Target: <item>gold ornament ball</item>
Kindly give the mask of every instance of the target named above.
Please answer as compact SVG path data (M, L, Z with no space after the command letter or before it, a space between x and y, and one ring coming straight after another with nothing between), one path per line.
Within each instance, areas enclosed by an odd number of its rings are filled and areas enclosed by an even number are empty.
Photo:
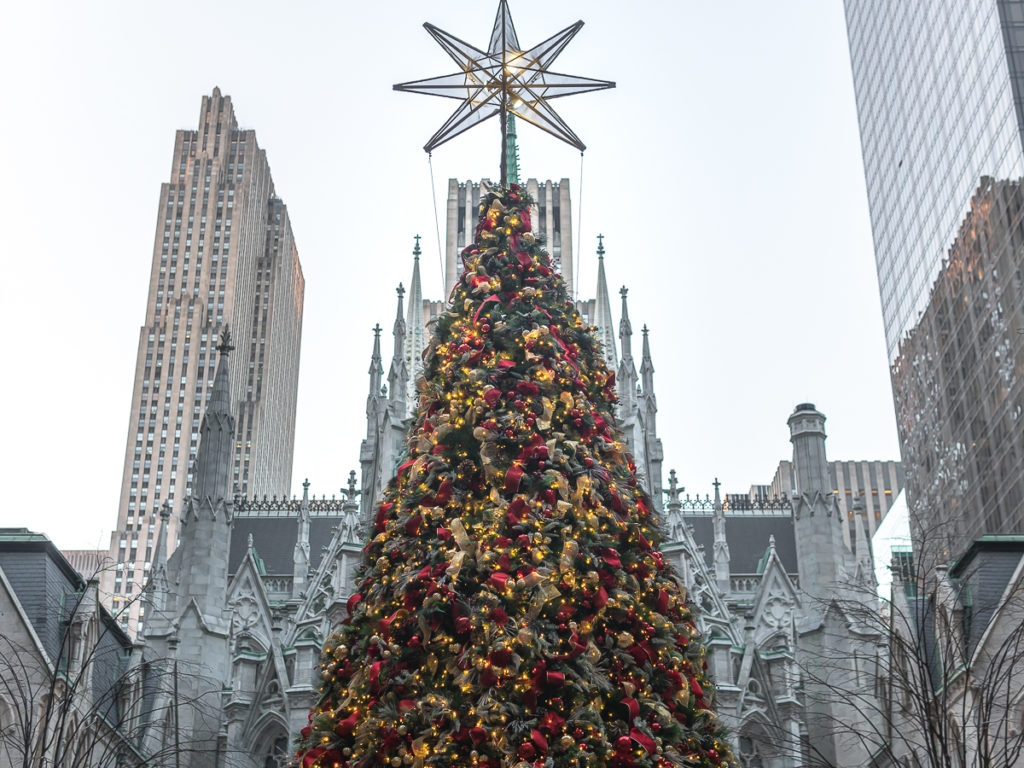
M391 759L390 763L393 768L399 768L402 763L402 759L396 756Z

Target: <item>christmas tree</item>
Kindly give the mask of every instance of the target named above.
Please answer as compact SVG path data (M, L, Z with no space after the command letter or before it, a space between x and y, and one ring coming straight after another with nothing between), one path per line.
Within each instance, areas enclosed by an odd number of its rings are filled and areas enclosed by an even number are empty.
M607 369L595 335L581 318L531 228L529 197L512 183L484 197L473 244L461 253L464 267L448 312L438 320L428 349L405 459L379 502L363 567L345 619L323 648L321 697L301 738L297 765L366 768L373 766L473 766L482 768L723 766L735 763L713 709L704 651L683 585L658 551L658 523L615 422L614 374Z

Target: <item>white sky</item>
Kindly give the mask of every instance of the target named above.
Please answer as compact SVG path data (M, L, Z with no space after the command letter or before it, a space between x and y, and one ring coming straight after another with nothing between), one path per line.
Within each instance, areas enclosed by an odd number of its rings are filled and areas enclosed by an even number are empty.
M908 507L905 494L902 490L896 497L886 515L877 528L872 539L872 550L879 596L885 600L891 600L892 573L891 568L893 547L910 547L911 541Z
M424 235L423 279L426 295L439 298L441 283L425 143L456 103L391 91L394 82L448 73L454 65L420 26L427 20L479 46L486 46L497 3L493 0L351 2L35 2L0 4L0 242L1 478L6 498L0 522L44 531L62 547L107 546L116 515L139 329L144 313L160 185L170 174L174 130L196 127L201 97L218 84L268 153L278 193L288 205L307 281L293 487L308 476L317 495L336 493L358 461L373 323L392 327L396 283L409 281L413 234ZM844 459L898 458L841 0L614 2L610 0L511 0L520 41L528 47L582 17L587 24L556 64L560 71L618 81L618 89L555 102L560 112L589 146L583 166L581 297L594 293L596 233L604 233L610 286L628 285L636 348L643 323L650 325L666 472L675 467L688 491L706 493L717 475L730 493L770 480L778 461L791 455L786 420L797 402L812 401L828 416L829 456ZM439 206L450 178L497 177L499 125L493 120L434 153L434 170ZM520 126L523 176L572 179L574 203L581 199L579 153L529 126Z

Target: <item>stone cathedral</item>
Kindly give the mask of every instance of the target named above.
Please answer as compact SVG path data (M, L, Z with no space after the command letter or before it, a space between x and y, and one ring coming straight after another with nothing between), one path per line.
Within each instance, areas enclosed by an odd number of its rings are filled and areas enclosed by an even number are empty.
M304 724L317 692L319 650L332 625L343 618L361 556L370 508L400 461L431 321L443 310L443 303L422 296L417 238L408 288L399 286L386 375L380 325L374 330L366 405L366 433L359 450L359 482L353 470L339 499L312 496L307 482L301 499L235 497L232 484L234 418L231 407L227 341L222 343L212 399L205 412L195 467L195 486L179 521L180 542L168 558L168 507L163 512L138 651L149 658L172 658L194 670L178 684L203 705L181 714L177 723L152 722L144 752L177 737L192 746L181 754L182 766L266 768L287 763L291 738ZM603 342L608 365L617 373L619 421L652 498L659 507L666 540L661 550L673 561L699 610L720 710L746 768L788 768L828 759L834 765L867 765L868 755L832 734L831 721L854 722L856 711L840 711L821 694L818 667L835 662L871 666L880 639L860 632L834 599L859 595L869 605L875 590L870 544L860 515L841 515L828 474L823 415L810 404L799 404L789 419L796 482L790 497L771 501L726 497L691 498L682 493L674 470L663 479L663 451L656 424L657 407L651 341L644 326L636 361L626 287L620 291L621 306L616 328L604 267L605 249L599 241L596 297L576 304ZM528 181L527 188L538 203L537 220L557 263L572 251L567 179L557 183ZM448 255L462 248L475 217L482 184L451 182L449 198ZM170 698L170 689L152 694Z

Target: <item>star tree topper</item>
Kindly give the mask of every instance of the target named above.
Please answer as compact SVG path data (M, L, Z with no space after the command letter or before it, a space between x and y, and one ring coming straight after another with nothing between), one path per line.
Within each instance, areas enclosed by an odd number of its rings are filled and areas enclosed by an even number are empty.
M515 115L582 151L587 147L550 105L549 101L556 98L615 87L614 82L550 72L549 67L584 24L578 21L530 49L523 51L519 43L506 0L500 1L487 51L483 51L429 23L423 24L427 31L458 64L461 71L453 74L396 84L395 90L459 99L463 101L423 148L428 152L491 117L500 116L502 134L501 177L505 183L507 171L507 115Z

